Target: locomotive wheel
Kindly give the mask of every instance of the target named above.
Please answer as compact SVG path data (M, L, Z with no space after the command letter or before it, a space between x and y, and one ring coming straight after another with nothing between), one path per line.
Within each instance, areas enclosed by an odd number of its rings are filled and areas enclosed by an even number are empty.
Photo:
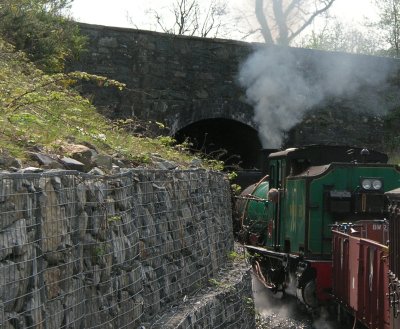
M305 303L305 304L313 309L317 307L318 305L318 301L316 295L316 285L314 280L310 281L309 281L302 290L302 296Z

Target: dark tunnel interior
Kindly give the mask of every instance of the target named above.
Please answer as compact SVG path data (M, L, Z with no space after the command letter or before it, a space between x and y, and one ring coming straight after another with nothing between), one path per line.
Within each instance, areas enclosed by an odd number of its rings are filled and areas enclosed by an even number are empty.
M192 145L192 150L202 152L212 158L224 161L227 167L246 169L260 168L259 160L260 156L260 151L262 147L256 130L249 126L234 120L218 118L219 119L207 119L196 122L185 127L176 133L174 137L180 143L188 140Z

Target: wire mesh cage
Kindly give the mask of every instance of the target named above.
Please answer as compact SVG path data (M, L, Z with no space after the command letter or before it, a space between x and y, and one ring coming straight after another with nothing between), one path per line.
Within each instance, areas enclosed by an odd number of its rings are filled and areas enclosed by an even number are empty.
M69 171L51 171L39 174L1 173L0 178L0 326L6 328L137 328L141 326L148 328L192 328L194 320L200 329L207 321L200 308L189 326L176 312L188 312L177 307L167 321L165 316L181 301L191 298L205 287L211 278L227 268L227 256L233 245L229 188L221 174L198 170L187 171L131 170L116 176L95 176ZM218 307L210 308L217 319L211 328L246 328L235 324L236 319L242 317L241 298L224 308ZM190 312L196 314L197 307L190 306Z

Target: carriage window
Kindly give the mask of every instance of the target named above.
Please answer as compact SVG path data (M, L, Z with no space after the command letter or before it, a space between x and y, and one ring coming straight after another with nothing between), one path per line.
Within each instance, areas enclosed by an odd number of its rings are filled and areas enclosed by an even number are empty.
M287 176L286 169L286 161L284 160L282 160L281 171L280 185L281 188L285 188L285 177Z
M270 179L272 186L270 187L281 188L282 188L283 181L283 177L285 173L285 161L283 160L276 160L278 161L273 161L273 162L270 166L269 171Z
M306 170L310 165L310 161L306 159L294 159L296 160L292 160L290 164L290 174L292 175L296 175L300 174Z
M269 169L270 180L272 187L275 187L276 186L275 179L275 166L273 165L271 165Z
M277 177L276 186L279 188L281 184L281 161L278 161L277 172Z

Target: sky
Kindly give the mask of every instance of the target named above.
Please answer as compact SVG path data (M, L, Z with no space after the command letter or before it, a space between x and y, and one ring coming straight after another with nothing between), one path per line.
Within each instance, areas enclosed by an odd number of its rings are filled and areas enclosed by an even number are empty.
M71 13L72 17L77 21L95 24L113 26L136 28L147 30L156 30L155 18L148 11L155 10L168 19L169 13L169 9L173 0L74 0L72 4ZM362 22L365 17L376 17L376 13L370 0L336 0L331 9L331 14L337 16L347 24L358 25ZM231 19L228 24L237 27L234 17L240 16L248 18L248 21L254 20L252 6L254 0L228 0L229 10ZM233 28L228 34L223 36L227 38L238 39L242 38L244 34L236 33ZM201 0L200 3L206 3L206 0ZM256 40L246 39L246 41L258 41ZM241 31L247 28L242 26Z

